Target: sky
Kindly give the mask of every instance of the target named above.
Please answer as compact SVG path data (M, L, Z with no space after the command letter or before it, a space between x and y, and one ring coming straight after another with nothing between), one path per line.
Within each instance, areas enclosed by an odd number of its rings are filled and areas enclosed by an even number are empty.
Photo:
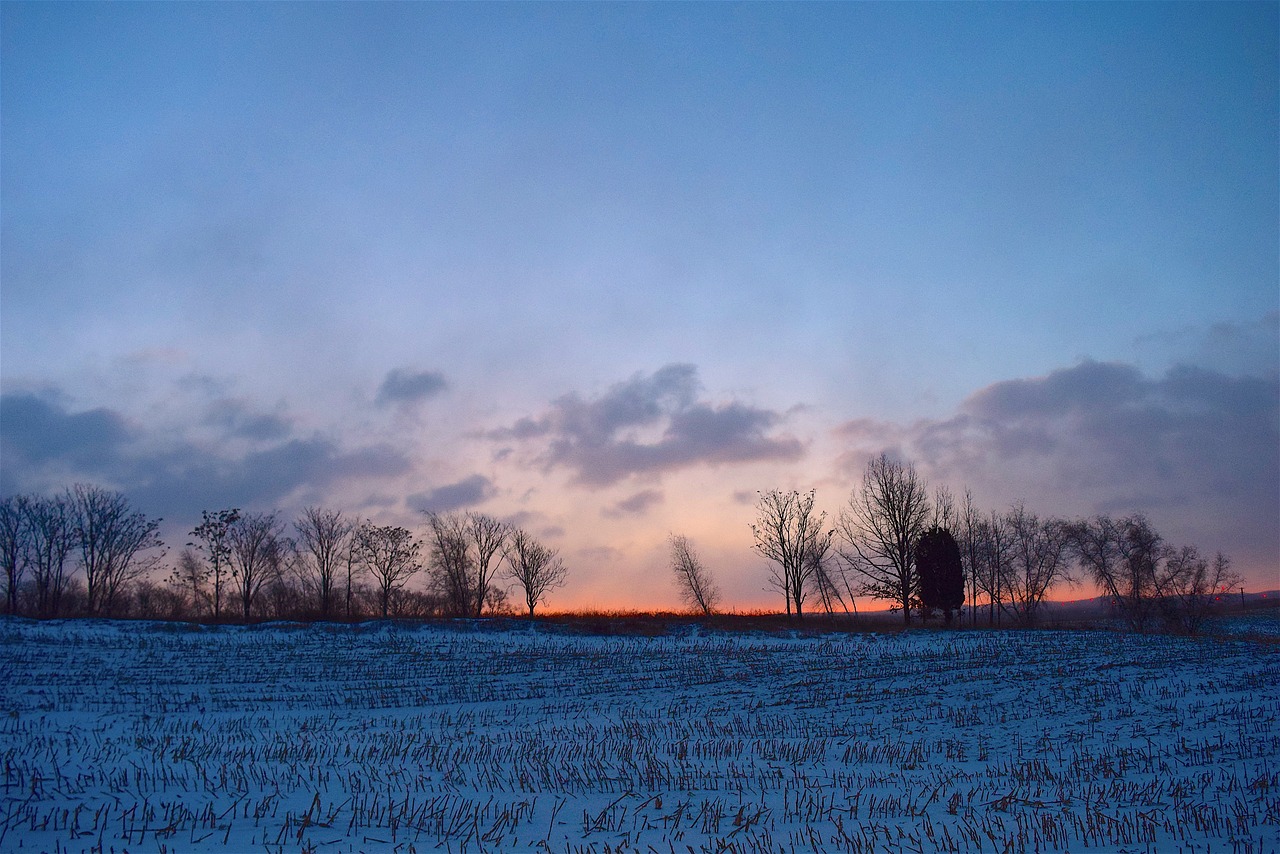
M688 535L735 608L780 607L750 533L758 490L810 488L833 521L878 453L910 461L930 485L971 492L984 510L1022 503L1042 516L1145 513L1169 542L1230 555L1252 589L1280 588L1280 23L1277 4L504 4L63 4L4 2L0 16L0 493L43 492L86 481L121 490L180 546L204 509L298 510L317 503L379 522L422 528L424 511L475 510L515 522L560 551L571 573L550 608L674 607L679 600L667 568L667 535Z

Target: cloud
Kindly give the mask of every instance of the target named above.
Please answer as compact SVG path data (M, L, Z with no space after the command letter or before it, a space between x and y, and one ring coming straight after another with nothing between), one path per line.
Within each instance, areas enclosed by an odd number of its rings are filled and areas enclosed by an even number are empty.
M114 456L132 439L133 431L123 416L109 409L100 408L73 414L65 412L60 403L45 396L28 393L13 393L0 396L0 440L6 471L25 465L36 465L61 460L93 470L100 460Z
M648 489L639 492L601 511L602 515L608 518L621 518L645 515L652 506L662 503L664 495L660 490Z
M714 404L697 400L700 388L694 365L668 364L650 376L638 375L615 385L602 395L588 400L575 393L560 397L540 416L522 418L509 427L491 431L487 437L499 441L536 442L542 446L536 460L546 468L564 467L574 472L574 482L591 487L609 486L633 475L650 475L701 464L721 464L773 460L799 460L804 446L793 437L767 435L783 418L777 413L736 402Z
M124 466L121 488L145 506L167 508L162 512L189 517L202 510L230 506L272 509L300 489L320 490L344 480L395 476L408 471L409 463L401 453L384 445L343 451L333 440L317 436L291 439L235 458L188 444L172 452L149 454Z
M868 420L850 421L836 431L848 449L842 461L847 473L860 473L866 458L882 451L912 459L929 478L959 487L970 486L997 506L1022 499L1040 511L1070 515L1142 511L1169 524L1171 538L1244 557L1258 564L1269 561L1273 573L1280 556L1280 404L1280 378L1230 375L1202 368L1179 366L1155 379L1126 364L1086 362L1039 377L998 382L971 395L952 418L902 426Z
M1166 364L1188 363L1230 374L1257 374L1275 370L1280 344L1280 312L1272 310L1254 321L1222 321L1207 325L1194 325L1144 335L1134 340L1139 349L1148 355L1167 360Z
M497 491L492 482L487 478L477 474L454 483L409 496L406 500L407 506L422 512L447 512L478 504L496 495Z
M400 369L394 369L385 376L374 401L380 406L404 403L416 403L427 399L445 390L449 386L442 373L429 371L413 372Z
M222 429L229 438L238 438L261 441L267 441L285 438L292 432L292 426L288 418L278 414L254 412L246 401L233 399L220 399L211 404L205 419L206 423Z
M221 507L273 507L301 488L321 489L343 480L397 476L407 471L411 464L401 452L382 444L345 450L333 440L321 436L281 437L276 429L258 431L260 438L277 437L246 453L230 453L224 446L210 447L131 423L119 412L102 408L72 413L61 403L27 394L0 395L0 443L4 464L0 471L0 488L6 494L56 489L76 481L94 481L125 492L147 512L167 518L189 519L198 516L200 510Z

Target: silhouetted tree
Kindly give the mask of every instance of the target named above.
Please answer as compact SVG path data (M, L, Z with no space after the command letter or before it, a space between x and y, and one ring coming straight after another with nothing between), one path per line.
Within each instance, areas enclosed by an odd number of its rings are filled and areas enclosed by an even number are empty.
M826 528L826 514L815 510L815 491L802 494L796 491L771 490L759 494L757 505L757 521L751 525L754 538L754 551L777 564L771 568L771 585L783 591L787 614L802 618L804 602L813 590L815 574L820 571L831 541L832 531Z
M0 563L3 567L6 588L5 609L8 614L18 614L18 599L21 582L27 566L30 543L28 526L29 522L27 507L29 500L26 496L16 495L5 498L0 504Z
M202 511L202 523L192 530L191 535L200 541L201 546L188 542L189 548L202 548L208 569L208 578L211 584L211 599L214 622L220 620L224 588L231 571L231 549L230 530L241 517L238 507L214 512Z
M1215 599L1240 585L1242 579L1231 568L1231 561L1220 552L1211 563L1201 556L1195 547L1189 546L1167 555L1164 569L1158 583L1160 608L1167 625L1172 629L1190 634L1196 634L1202 629L1211 612Z
M50 497L35 497L26 502L27 527L29 542L28 556L35 593L37 615L41 617L53 617L60 615L63 595L71 578L67 563L70 555L76 547L76 535L73 510L66 494Z
M841 569L831 557L832 536L827 536L810 555L812 587L824 612L829 615L834 613L837 605L841 606L845 612L849 613L849 604L845 600L846 591L852 603L853 594L849 587L847 578ZM845 589L840 588L843 583Z
M853 492L839 519L837 528L840 538L840 555L860 580L860 592L875 598L895 602L902 609L904 622L910 624L910 611L918 596L918 580L915 567L914 550L931 509L925 484L911 465L892 460L884 454L868 463L860 490Z
M1125 621L1130 630L1141 631L1147 629L1156 612L1162 568L1172 551L1143 515L1136 514L1117 520L1104 516L1072 523L1068 528L1075 558Z
M699 558L692 544L685 535L669 534L671 567L682 601L691 608L695 608L705 615L711 615L719 600L720 593L709 571Z
M511 530L509 525L484 514L469 512L466 517L464 529L472 555L473 605L473 617L480 618L486 604L491 598L493 591L493 580L502 562L503 550Z
M947 529L935 526L923 533L916 545L915 561L919 578L921 607L925 615L935 610L942 611L946 625L951 625L953 614L963 607L965 582L961 551L954 537Z
M541 602L550 591L563 585L567 575L567 569L555 550L541 544L523 530L516 527L507 539L505 554L507 565L507 576L522 588L530 617L534 616L535 606Z
M1069 562L1070 530L1066 522L1056 519L1042 519L1018 504L1006 516L1010 538L1009 560L1001 579L1001 586L1008 592L1009 608L1020 623L1028 626L1034 624L1037 615L1050 590L1060 582L1073 582Z
M958 515L953 494L949 488L944 485L935 487L932 508L932 520L931 527L941 528L951 531L955 529L958 521Z
M1119 556L1123 578L1121 591L1124 597L1122 607L1133 630L1145 631L1154 616L1159 589L1159 576L1165 559L1172 551L1143 515L1136 514L1119 521Z
M309 506L293 524L297 534L298 568L305 583L314 590L319 614L323 620L332 617L341 572L349 551L349 543L356 524L338 511Z
M379 526L366 522L355 531L355 542L361 561L378 582L378 598L383 618L388 617L393 592L402 588L415 573L421 569L419 558L423 543L415 539L409 530L396 526Z
M975 504L972 492L966 488L963 501L957 516L958 533L957 542L961 555L963 568L968 588L967 594L970 607L970 625L976 625L978 610L978 585L977 576L982 566L982 518Z
M358 578L367 570L361 558L361 550L355 536L358 525L347 540L344 559L345 569L344 609L346 620L352 620L357 601L360 597L360 586L357 582Z
M487 603L493 598L495 589L494 580L500 568L505 545L511 530L507 524L481 513L469 512L464 514L454 513L428 513L431 587L452 615L480 618Z
M429 561L430 587L443 604L447 614L457 617L470 616L475 608L476 585L473 579L474 563L469 545L466 517L456 513L429 513L428 518L430 530L429 537Z
M243 618L246 622L251 619L253 605L261 590L280 576L287 547L283 538L284 524L274 512L253 514L240 517L228 530L228 538L231 549L231 573L236 585L236 593L242 606Z
M160 520L150 520L143 513L133 512L125 495L95 486L77 484L71 490L69 498L76 538L86 583L88 611L92 614L112 614L118 596L125 587L153 569L163 557L164 545L157 532Z
M212 610L212 597L207 587L211 572L193 546L189 545L182 550L168 580L169 585L186 604L190 617L199 619Z
M977 589L988 596L988 625L999 624L1004 608L1004 601L1007 594L1004 580L1010 571L1013 542L1013 537L1007 516L996 511L991 511L990 516L979 525L979 548L980 560L977 566Z
M192 607L185 590L172 583L164 584L156 583L146 578L140 578L129 590L131 602L128 612L133 616L150 619L175 621L192 618Z

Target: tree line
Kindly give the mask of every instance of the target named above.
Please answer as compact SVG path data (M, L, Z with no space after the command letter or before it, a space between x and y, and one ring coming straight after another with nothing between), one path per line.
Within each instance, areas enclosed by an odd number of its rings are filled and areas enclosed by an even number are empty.
M427 513L421 537L403 526L385 525L315 505L290 521L277 512L206 511L170 567L159 531L160 522L134 510L124 494L79 483L55 496L19 495L0 500L0 547L5 613L35 616L126 616L244 622L263 619L360 619L370 617L473 617L516 613L513 594L531 617L550 592L566 584L568 570L558 553L515 525L478 512ZM906 623L939 615L948 626L962 613L971 624L1035 626L1052 591L1087 580L1096 585L1128 627L1139 632L1159 626L1192 633L1202 627L1215 596L1241 583L1224 554L1208 559L1193 546L1173 547L1140 515L1070 520L1036 515L1019 502L1005 511L980 512L967 489L959 503L945 487L930 491L912 464L881 456L868 462L861 482L833 520L817 508L815 492L772 490L759 493L752 529L754 551L769 560L766 585L782 594L785 613L798 619L814 608L828 614L856 613L858 597L887 601ZM721 591L688 536L671 534L669 566L680 596L689 609L709 615L719 607ZM426 584L408 586L419 575Z
M134 510L123 494L79 483L56 496L18 495L0 500L0 560L3 564L4 612L45 618L80 615L247 622L262 619L358 619L372 616L467 617L515 612L508 598L514 589L531 617L550 592L564 584L568 570L557 552L515 525L478 513L428 513L423 537L402 526L382 525L324 507L308 507L293 521L276 512L247 513L235 508L205 512L171 567L165 563L166 547L158 534L160 522ZM425 574L426 584L410 590L408 582Z
M939 613L949 625L967 604L970 623L1035 625L1052 590L1086 580L1095 584L1130 630L1143 631L1159 626L1189 633L1201 629L1215 597L1240 585L1227 556L1205 557L1193 546L1176 547L1166 542L1141 513L1117 519L1106 515L1074 520L1039 516L1019 503L1004 511L980 512L967 489L959 506L948 489L939 488L931 495L913 465L883 455L868 462L862 480L832 524L815 506L815 492L771 490L759 494L753 531L755 551L770 561L769 585L783 594L786 613L801 617L806 604L814 601L823 612L855 609L857 596L888 601L909 625L914 614L926 620Z

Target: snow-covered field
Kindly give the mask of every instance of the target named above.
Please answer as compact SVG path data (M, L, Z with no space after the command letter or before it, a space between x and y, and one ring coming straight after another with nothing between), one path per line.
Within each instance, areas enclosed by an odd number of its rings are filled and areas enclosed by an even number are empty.
M697 633L660 637L581 636L513 624L497 629L474 623L450 628L395 625L222 627L73 621L46 623L0 620L0 851L712 851L1276 851L1280 846L1280 644L1254 638L1191 639L1092 632L922 632L806 637Z

